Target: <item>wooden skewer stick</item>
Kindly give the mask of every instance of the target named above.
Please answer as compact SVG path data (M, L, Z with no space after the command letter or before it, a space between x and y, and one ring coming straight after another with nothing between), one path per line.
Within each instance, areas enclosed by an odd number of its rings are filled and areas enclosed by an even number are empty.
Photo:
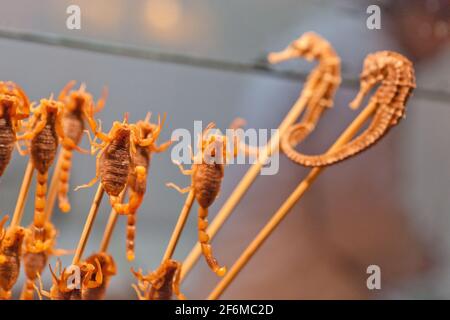
M34 170L34 167L31 160L29 160L25 171L24 176L19 194L16 204L15 210L13 216L10 226L15 227L20 225L23 215L28 194L31 183Z
M302 93L278 128L277 133L271 138L266 147L266 151L261 153L257 160L249 169L239 183L209 226L206 232L209 236L212 239L228 218L254 181L260 172L263 166L272 155L279 151L279 140L290 126L295 123L302 113L311 94L310 90L305 88ZM199 258L201 254L201 248L198 241L183 263L183 266L180 277L180 282L183 280Z
M61 167L61 164L63 160L63 154L64 153L60 152L55 167L49 189L46 201L45 213L46 219L47 221L51 220L52 214L53 214L57 196L59 183L59 175Z
M325 168L318 167L312 169L308 175L298 186L282 205L269 221L258 234L237 260L223 279L219 283L210 294L208 298L210 300L218 299L252 257L290 211L294 205L298 202L314 181ZM327 152L333 152L352 139L363 125L372 115L376 111L377 103L370 103L347 128L344 132Z
M162 262L167 261L165 260L171 259L176 247L182 231L184 227L195 199L195 195L192 188L187 197L184 205L180 214L177 222L171 237L167 248L163 257Z
M100 252L107 252L111 237L118 219L119 214L112 208L109 217L103 236L100 247ZM122 202L125 197L127 188L126 190L121 193L119 200L120 198L120 202Z
M97 190L88 215L77 247L76 252L73 258L72 264L74 265L78 264L84 251L84 250L94 222L104 194L104 188L100 182Z

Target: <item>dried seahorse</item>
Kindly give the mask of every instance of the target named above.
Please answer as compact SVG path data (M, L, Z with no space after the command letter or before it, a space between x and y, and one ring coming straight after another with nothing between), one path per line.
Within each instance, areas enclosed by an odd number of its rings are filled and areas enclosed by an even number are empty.
M134 260L134 254L136 226L136 219L137 211L143 200L146 191L147 179L152 153L157 152L157 153L165 151L170 145L172 141L168 141L158 146L156 142L161 131L164 121L154 124L150 122L150 114L148 114L145 120L136 122L136 130L140 137L140 140L135 141L135 145L136 151L133 156L132 165L135 167L131 171L128 177L128 188L130 192L129 200L129 204L116 204L114 208L118 213L127 215L127 227L126 248L128 261ZM143 145L139 141L143 141L151 139L152 143L148 145Z
M101 270L100 270L103 276L103 280L101 284L97 287L93 286L89 287L85 287L82 291L82 300L103 300L105 296L110 280L112 276L116 275L117 271L116 264L112 256L107 253L103 252L99 252L91 255L87 258L85 262L92 265L96 264L96 261L98 261L100 266ZM97 267L91 275L91 280L95 280L98 275Z
M62 118L62 123L64 134L78 145L82 138L86 125L86 121L89 121L90 116L102 110L105 104L107 93L106 87L103 91L102 96L97 102L94 108L94 100L91 94L87 92L85 84L81 84L78 90L70 91L76 82L71 80L63 89L60 93L58 100L64 103L64 110ZM73 149L69 145L64 145L61 150L61 161L60 166L58 191L59 207L63 212L70 212L70 203L68 197L69 183Z
M359 153L368 148L380 140L392 127L396 125L405 114L407 101L416 85L413 64L406 58L398 53L387 51L381 51L369 55L365 60L362 74L361 75L361 87L359 93L350 105L354 109L358 108L362 102L365 95L380 81L380 85L371 99L369 103L375 103L377 106L377 110L370 125L363 133L335 152L328 154L314 156L304 155L294 150L289 140L289 136L293 131L287 133L287 137L282 140L282 148L286 155L293 161L298 164L310 167L317 167L330 165L344 160Z
M18 278L20 270L20 261L22 249L22 245L26 230L24 228L17 226L7 228L6 232L1 231L2 237L0 244L0 300L5 299L11 299L11 291ZM7 220L2 220L3 223Z
M278 63L287 60L297 58L305 58L310 61L317 60L318 64L309 75L304 86L303 93L308 97L307 104L307 109L300 122L291 126L286 134L281 137L282 141L282 147L287 144L288 150L302 141L314 130L321 116L325 110L332 107L335 93L341 82L341 64L340 59L330 43L315 33L309 32L293 42L284 50L280 52L269 54L269 61L272 63Z
M180 291L179 287L180 283L181 263L170 259L163 262L156 271L145 275L142 274L142 270L135 272L132 268L132 272L138 280L138 285L132 285L136 292L139 300L171 300L174 293L177 296L179 300L186 300L185 296Z

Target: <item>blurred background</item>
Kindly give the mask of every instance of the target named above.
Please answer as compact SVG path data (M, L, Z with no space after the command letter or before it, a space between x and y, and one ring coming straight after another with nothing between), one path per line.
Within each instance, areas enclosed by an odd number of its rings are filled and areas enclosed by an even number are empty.
M222 296L229 299L285 299L450 298L450 58L450 0L347 1L293 0L207 0L99 0L91 1L41 0L0 1L3 14L0 19L0 79L16 81L36 101L60 90L70 80L84 81L96 98L106 84L110 93L105 109L99 116L107 130L114 120L121 119L129 111L131 122L143 118L149 110L155 114L167 112L168 117L160 141L166 141L175 128L193 129L193 120L214 121L223 129L237 116L245 117L250 128L276 128L301 92L303 76L312 66L303 62L288 63L268 69L264 61L267 52L280 50L306 31L315 31L330 41L342 58L344 82L337 94L334 108L326 113L313 134L302 146L309 153L325 151L357 114L347 107L358 90L358 77L365 55L378 50L395 50L415 61L418 89L408 105L407 117L379 144L355 158L326 170ZM138 216L135 262L129 263L125 256L125 217L120 218L110 246L118 266L118 275L112 279L107 298L112 299L136 299L130 284L135 281L129 271L131 266L151 270L158 267L185 198L164 184L171 181L183 187L191 182L170 162L170 151L153 157L147 196ZM292 164L282 156L279 173L274 176L261 176L213 241L216 256L221 263L230 266L308 171ZM68 214L54 213L54 223L59 229L58 248L72 249L77 245L96 187L70 193L73 211ZM12 214L27 160L16 154L0 181L0 214ZM218 281L201 258L182 286L182 292L192 299L204 299ZM74 187L90 180L96 174L94 157L76 154L70 186ZM249 166L227 166L222 193L210 211L210 221ZM197 239L195 206L173 257L182 262ZM104 200L84 255L98 250L110 209L108 202ZM373 264L381 266L382 289L369 291L366 286L367 267ZM81 30L68 30L66 9L71 3L81 6ZM366 7L376 3L381 9L381 30L368 30ZM24 224L31 223L34 187L30 192ZM16 298L22 286L23 272L14 293ZM43 279L47 288L52 284L47 271ZM61 257L65 265L70 264L71 256Z

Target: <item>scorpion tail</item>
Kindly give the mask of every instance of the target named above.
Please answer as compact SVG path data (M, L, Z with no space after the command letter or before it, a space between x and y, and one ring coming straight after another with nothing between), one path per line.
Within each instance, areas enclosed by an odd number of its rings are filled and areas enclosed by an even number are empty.
M127 257L129 261L134 260L134 251L135 243L136 225L137 213L138 209L142 203L144 196L145 195L131 190L130 193L130 197L128 206L127 219L127 241L126 239Z
M126 242L126 246L127 258L129 261L133 261L135 257L135 244L136 222L136 215L135 213L131 214L130 212L127 217L127 221Z
M221 267L216 259L213 255L211 246L209 242L210 238L206 232L206 229L208 225L207 218L208 212L208 208L204 208L200 206L198 214L198 234L199 240L203 254L209 267L220 277L224 276L227 270L224 266Z
M371 125L361 134L356 138L332 153L327 153L320 155L305 155L295 150L293 145L296 139L290 139L289 136L295 134L292 130L286 133L286 136L282 139L281 146L283 151L289 159L298 164L308 167L322 167L335 164L360 153L377 142L386 134L389 129L389 120L393 117L392 110L386 110L385 112L376 114L375 118Z
M62 153L61 157L62 157L61 165L59 175L59 186L58 191L59 207L61 211L66 213L70 211L71 207L68 197L69 183L70 175L70 171L72 163L72 150L67 149L62 147Z
M34 227L38 229L43 231L46 219L44 211L45 211L46 197L47 188L48 172L42 173L38 171L37 174L37 185L35 199L34 225Z

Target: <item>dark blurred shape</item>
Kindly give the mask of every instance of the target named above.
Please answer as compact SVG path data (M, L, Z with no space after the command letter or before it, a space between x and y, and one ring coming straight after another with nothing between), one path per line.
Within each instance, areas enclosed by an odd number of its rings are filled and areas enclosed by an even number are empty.
M391 0L384 4L384 12L388 13L389 21L389 30L399 43L409 54L412 59L419 61L433 57L441 49L447 45L450 39L450 0Z

